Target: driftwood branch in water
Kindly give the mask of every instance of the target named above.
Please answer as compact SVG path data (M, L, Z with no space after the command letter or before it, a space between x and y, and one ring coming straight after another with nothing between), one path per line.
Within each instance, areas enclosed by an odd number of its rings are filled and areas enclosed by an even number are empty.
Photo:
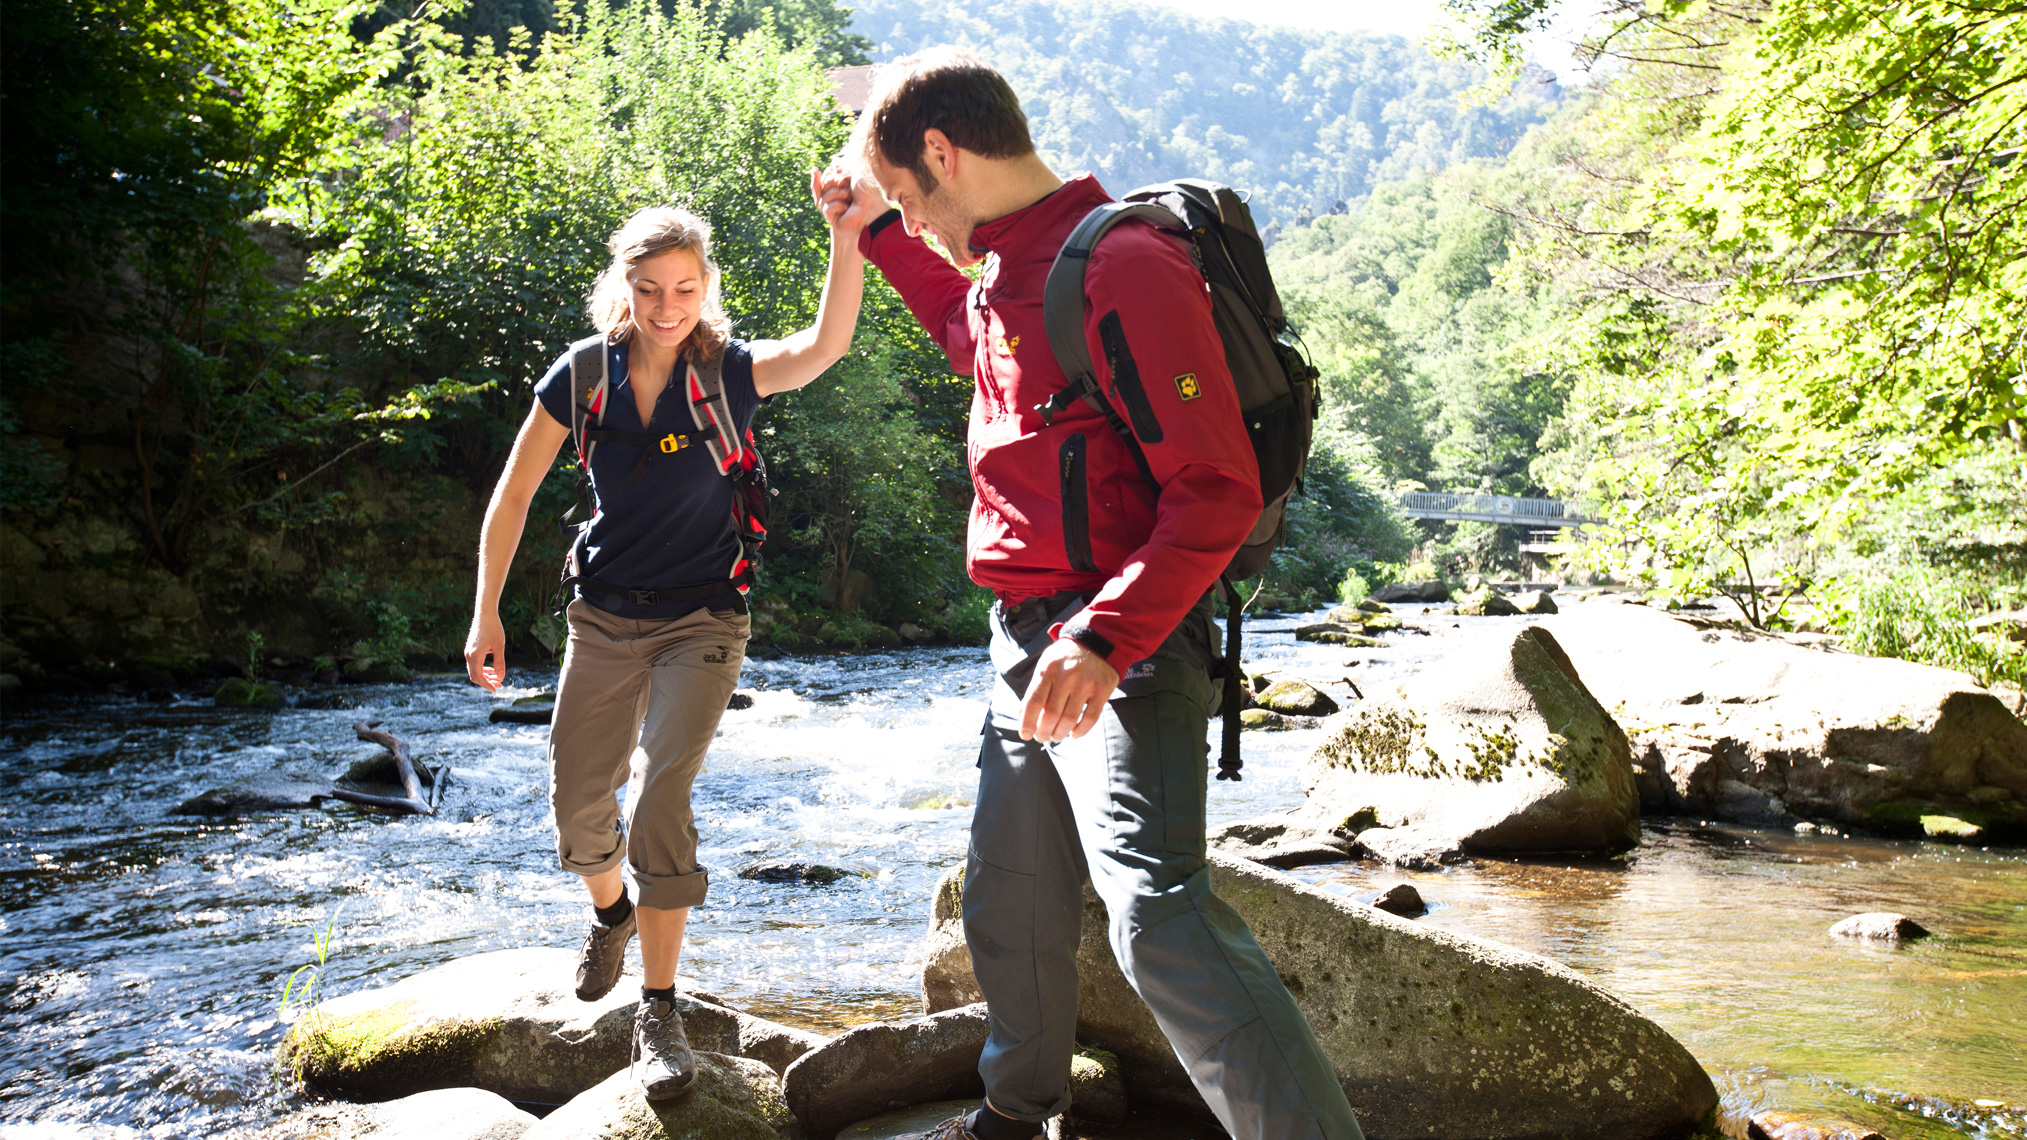
M358 739L382 745L393 757L406 797L384 797L338 789L335 796L344 801L407 809L417 814L434 815L434 810L429 801L424 798L407 744L391 732L380 730L377 722L355 722L354 726ZM440 773L434 783L440 785Z
M334 787L324 795L343 801L381 807L393 808L420 814L434 814L427 803L398 796L385 796L355 791L341 787Z

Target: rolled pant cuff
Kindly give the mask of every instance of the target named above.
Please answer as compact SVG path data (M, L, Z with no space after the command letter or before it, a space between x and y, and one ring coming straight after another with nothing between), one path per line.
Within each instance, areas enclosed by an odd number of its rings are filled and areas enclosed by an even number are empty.
M594 862L578 861L559 851L559 864L563 870L581 877L594 877L608 872L620 866L625 858L625 848L623 844L616 844L610 854Z
M666 875L648 875L635 870L632 876L639 892L637 905L653 909L668 910L687 908L701 904L707 895L708 873L704 868L686 874Z

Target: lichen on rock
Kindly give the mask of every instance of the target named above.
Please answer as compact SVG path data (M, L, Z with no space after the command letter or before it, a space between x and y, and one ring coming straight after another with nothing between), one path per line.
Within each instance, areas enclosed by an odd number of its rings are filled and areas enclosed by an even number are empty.
M1411 851L1418 863L1452 850L1495 851L1619 849L1637 840L1638 798L1626 736L1584 685L1550 634L1536 626L1494 636L1460 668L1409 681L1396 695L1376 695L1338 719L1303 771L1311 815L1335 820L1355 806L1376 808L1376 826L1388 832L1385 848L1366 846L1384 858Z

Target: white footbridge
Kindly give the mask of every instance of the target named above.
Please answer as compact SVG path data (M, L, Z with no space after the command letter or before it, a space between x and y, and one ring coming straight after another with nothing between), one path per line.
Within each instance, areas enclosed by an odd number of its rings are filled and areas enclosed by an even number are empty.
M1534 529L1520 547L1523 552L1552 553L1562 549L1562 541L1570 537L1558 532L1562 528L1574 528L1601 520L1582 504L1566 500L1482 494L1468 494L1417 491L1400 493L1398 503L1407 517L1529 526Z

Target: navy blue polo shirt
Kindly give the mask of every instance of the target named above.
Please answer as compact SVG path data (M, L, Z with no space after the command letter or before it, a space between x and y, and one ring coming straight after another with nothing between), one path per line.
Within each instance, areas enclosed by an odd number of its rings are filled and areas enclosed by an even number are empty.
M621 591L681 587L729 579L741 553L732 513L734 493L731 479L718 471L707 446L698 443L667 454L650 442L646 447L608 439L593 444L591 466L594 509L584 548L581 575ZM651 440L696 430L685 400L682 361L658 398L647 425L641 425L628 372L628 349L624 342L609 349L612 383L604 416L594 427L645 434ZM700 608L745 609L735 590L708 599L643 606L619 594L578 586L576 595L618 617L671 620ZM742 439L761 401L754 386L751 351L745 342L732 340L721 362L725 398ZM536 385L534 394L543 408L566 429L571 423L570 355L566 352ZM645 452L648 458L639 482L630 482Z

